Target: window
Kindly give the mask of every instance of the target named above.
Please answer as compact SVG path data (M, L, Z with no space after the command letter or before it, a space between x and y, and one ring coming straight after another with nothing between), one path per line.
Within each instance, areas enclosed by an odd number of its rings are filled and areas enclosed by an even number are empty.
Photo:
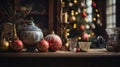
M106 4L107 2L106 7L106 12L107 24L107 28L112 28L116 27L116 0L105 0L107 1Z
M88 22L92 22L92 0L86 0L87 10L87 11L88 17L87 15Z

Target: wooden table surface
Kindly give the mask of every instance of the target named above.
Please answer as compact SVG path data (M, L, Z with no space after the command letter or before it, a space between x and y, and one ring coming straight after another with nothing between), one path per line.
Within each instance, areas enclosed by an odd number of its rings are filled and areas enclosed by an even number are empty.
M78 52L64 51L50 52L42 52L44 53L38 52L8 52L0 53L0 57L107 57L120 56L120 52L107 52L107 50L105 49L91 49L87 52Z
M87 52L75 52L65 51L49 52L43 52L45 53L37 52L17 52L19 53L12 52L0 53L0 61L2 66L9 67L119 67L120 63L119 65L120 59L119 61L120 53L118 52L107 52L106 49L91 49Z

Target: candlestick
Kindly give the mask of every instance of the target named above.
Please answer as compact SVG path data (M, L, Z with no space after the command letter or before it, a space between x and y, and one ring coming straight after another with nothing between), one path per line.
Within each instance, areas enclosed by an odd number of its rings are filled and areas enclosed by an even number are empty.
M68 15L66 11L63 15L63 22L66 23L67 23L68 17Z

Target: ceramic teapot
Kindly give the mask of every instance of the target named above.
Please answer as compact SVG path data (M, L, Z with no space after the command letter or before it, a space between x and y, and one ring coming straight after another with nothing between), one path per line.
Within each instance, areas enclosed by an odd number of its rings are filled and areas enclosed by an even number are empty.
M33 21L31 20L30 19L26 26L22 27L19 34L21 35L19 36L21 40L22 40L25 45L34 45L38 42L43 38L43 33L41 29L35 25Z

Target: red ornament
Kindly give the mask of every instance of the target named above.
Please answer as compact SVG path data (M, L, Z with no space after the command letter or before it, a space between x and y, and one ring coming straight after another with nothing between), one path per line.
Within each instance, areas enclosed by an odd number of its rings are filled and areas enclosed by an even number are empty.
M60 37L58 35L54 34L50 34L45 37L46 42L47 40L49 44L49 51L55 52L55 51L59 50L62 46L62 41Z
M92 5L95 9L96 6L96 3L94 2L93 1Z
M86 12L82 12L84 13L81 13L81 15L84 19L87 15Z
M82 39L86 41L90 40L89 39L89 35L86 33L85 32L82 36Z
M48 50L49 46L49 44L46 40L42 39L43 40L39 41L37 45L37 49L41 52L46 52Z
M21 40L17 39L16 39L12 41L11 48L13 51L17 51L18 52L22 51L22 50L24 46Z
M80 52L80 48L76 48L76 52Z
M84 30L85 29L84 25L80 25L80 30Z

